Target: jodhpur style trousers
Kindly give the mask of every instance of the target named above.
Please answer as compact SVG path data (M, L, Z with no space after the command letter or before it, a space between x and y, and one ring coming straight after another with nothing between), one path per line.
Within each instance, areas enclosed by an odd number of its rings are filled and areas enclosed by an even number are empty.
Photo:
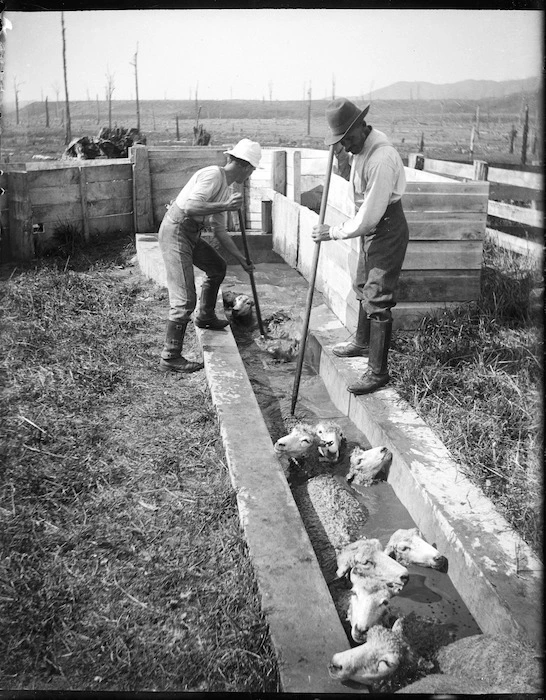
M392 320L391 310L396 304L395 293L409 238L409 232L401 201L388 205L384 215L373 232L361 238L361 246L354 287L356 295L368 317L384 320Z
M206 273L202 286L202 294L215 301L218 291L226 273L226 261L214 248L201 239L202 226L190 217L173 202L164 217L159 229L158 240L166 271L170 307L169 321L188 322L197 304L194 272L193 265Z

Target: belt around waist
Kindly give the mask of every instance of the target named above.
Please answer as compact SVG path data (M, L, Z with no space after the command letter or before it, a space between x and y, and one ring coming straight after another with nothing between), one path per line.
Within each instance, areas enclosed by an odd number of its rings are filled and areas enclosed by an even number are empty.
M184 209L180 208L176 201L173 201L171 205L178 213L182 214L182 216L188 219L192 222L199 226L203 226L204 222L203 221L199 221L194 218L187 213Z

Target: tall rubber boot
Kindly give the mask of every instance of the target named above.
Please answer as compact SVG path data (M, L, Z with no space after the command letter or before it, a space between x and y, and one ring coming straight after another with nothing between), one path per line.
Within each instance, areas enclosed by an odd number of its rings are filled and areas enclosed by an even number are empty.
M392 330L392 320L379 320L371 318L370 323L370 340L368 369L357 382L348 386L348 391L356 395L360 395L370 393L382 387L388 383L390 379L388 372L388 354L390 345Z
M339 357L359 357L357 356L367 357L369 353L370 327L370 321L360 302L359 305L357 327L354 340L348 343L339 343L332 348L332 352Z
M188 321L178 322L169 320L167 323L165 343L161 354L160 365L160 370L184 373L191 373L204 368L203 363L191 361L185 358L181 355L185 333Z
M219 286L208 281L202 285L201 291L199 312L195 315L194 320L195 325L200 328L204 328L214 330L221 330L229 325L229 321L219 319L215 313L215 307L218 294Z

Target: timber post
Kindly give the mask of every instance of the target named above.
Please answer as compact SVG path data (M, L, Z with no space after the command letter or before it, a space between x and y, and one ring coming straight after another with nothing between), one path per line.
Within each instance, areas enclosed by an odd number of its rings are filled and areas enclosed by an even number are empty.
M81 203L83 230L83 235L85 243L89 243L90 239L89 211L88 206L86 186L86 179L84 171L84 167L80 166L78 167L79 173L79 184Z
M293 201L301 205L301 150L295 150L293 154L293 177L294 181L293 186Z
M12 171L7 173L9 200L9 224L12 257L17 260L31 260L35 255L32 209L28 179L28 172L24 171Z
M133 208L135 233L149 233L155 230L152 201L150 167L149 165L148 150L146 146L141 144L137 144L129 148L130 158L132 163L133 177Z
M281 194L286 196L286 171L287 155L285 150L273 151L272 176L272 181L271 185L272 189Z
M474 160L474 175L473 180L482 180L486 181L488 178L488 172L489 166L486 161L478 160Z

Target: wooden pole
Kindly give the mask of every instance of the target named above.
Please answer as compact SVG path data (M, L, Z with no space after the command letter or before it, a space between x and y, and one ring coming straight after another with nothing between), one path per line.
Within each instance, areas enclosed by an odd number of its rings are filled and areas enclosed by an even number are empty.
M306 306L306 313L301 336L300 347L293 388L291 408L291 415L294 415L295 407L297 400L302 370L310 318L320 250L321 242L316 243L313 257L311 278L309 284ZM330 146L325 182L322 196L318 222L320 226L324 223L334 155L335 151L335 144Z
M255 306L256 316L261 336L265 337L265 333L262 320L253 271L249 271L250 280ZM242 238L246 261L248 265L252 264L249 252L243 215L241 209L238 209L238 214Z
M523 128L522 143L521 162L524 166L526 164L527 156L528 135L529 119L529 110L526 104L525 111L524 124Z

